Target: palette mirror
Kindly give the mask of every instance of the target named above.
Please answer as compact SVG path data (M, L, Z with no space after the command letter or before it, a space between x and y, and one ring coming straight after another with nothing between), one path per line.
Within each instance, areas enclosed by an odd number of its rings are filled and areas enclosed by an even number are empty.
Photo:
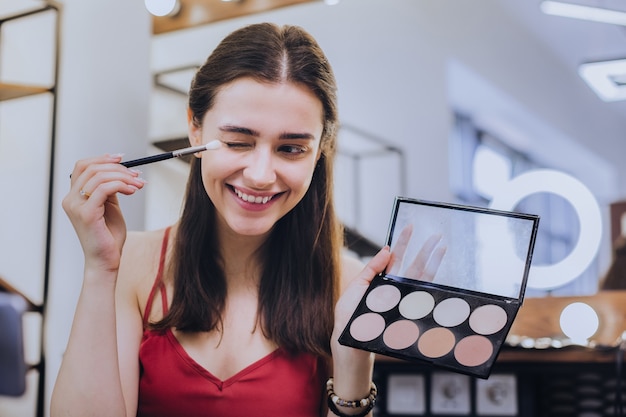
M402 359L426 362L451 370L483 378L487 377L523 300L540 217L534 215L399 197L395 200L386 242L392 250L392 261L385 272L375 277L339 339L342 344Z

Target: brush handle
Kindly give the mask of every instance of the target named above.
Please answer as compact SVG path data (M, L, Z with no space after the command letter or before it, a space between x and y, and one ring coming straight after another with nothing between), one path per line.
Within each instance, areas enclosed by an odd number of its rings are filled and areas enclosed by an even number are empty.
M121 162L121 164L128 168L136 166L143 165L173 158L174 156L173 152L167 152L161 154L145 157L129 161Z
M185 148L173 151L137 159L129 161L121 162L121 164L127 167L132 167L151 163L178 157L184 156L203 151L219 149L221 145L221 141L215 140L205 145Z

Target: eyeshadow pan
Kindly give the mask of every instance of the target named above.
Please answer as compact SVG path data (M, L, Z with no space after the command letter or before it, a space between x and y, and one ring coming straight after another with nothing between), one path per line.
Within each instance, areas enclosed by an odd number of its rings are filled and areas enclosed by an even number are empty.
M460 298L454 297L453 298L449 298L442 301L436 306L433 312L433 319L440 325L446 327L454 327L464 322L468 318L470 311L470 306L466 301Z
M407 294L402 300L399 305L400 314L407 319L421 319L431 312L435 304L434 297L429 293L425 291L414 291L414 292Z
M454 355L457 361L462 365L469 367L479 366L486 362L491 356L493 352L493 345L486 337L478 335L472 335L466 337L459 341L454 350Z
M417 344L419 352L423 355L430 358L437 358L445 355L451 351L455 343L455 335L447 328L436 327L426 331L419 339Z
M401 297L401 293L399 289L392 285L382 285L372 290L368 295L366 300L366 304L369 309L375 312L385 312L391 309L397 305Z
M350 333L355 340L364 342L373 340L381 334L385 327L385 321L383 317L376 313L366 313L354 319L350 327Z
M508 317L506 312L502 307L492 304L488 304L479 307L474 310L470 316L469 320L469 324L472 330L481 335L488 335L496 333L506 325Z
M413 322L409 320L399 320L389 325L383 335L383 341L389 348L397 350L404 349L410 346L416 342L419 336L419 327Z

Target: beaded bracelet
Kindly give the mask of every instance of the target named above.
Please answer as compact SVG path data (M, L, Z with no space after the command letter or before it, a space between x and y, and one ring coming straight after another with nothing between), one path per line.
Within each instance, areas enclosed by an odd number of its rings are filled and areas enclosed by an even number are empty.
M328 399L328 405L330 410L339 417L365 417L374 407L377 397L377 387L372 380L370 391L367 397L359 400L344 400L334 393L334 381L331 376L326 383L326 388ZM346 414L340 411L336 406L341 406L349 408L364 408L364 410L357 414Z

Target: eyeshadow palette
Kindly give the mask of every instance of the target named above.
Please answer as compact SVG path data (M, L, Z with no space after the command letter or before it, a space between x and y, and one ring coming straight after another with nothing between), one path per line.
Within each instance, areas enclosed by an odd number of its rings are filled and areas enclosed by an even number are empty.
M405 360L424 362L453 371L483 378L487 378L523 300L539 221L539 216L484 208L396 197L386 242L391 248L392 260L386 271L374 278L339 338L341 344Z

